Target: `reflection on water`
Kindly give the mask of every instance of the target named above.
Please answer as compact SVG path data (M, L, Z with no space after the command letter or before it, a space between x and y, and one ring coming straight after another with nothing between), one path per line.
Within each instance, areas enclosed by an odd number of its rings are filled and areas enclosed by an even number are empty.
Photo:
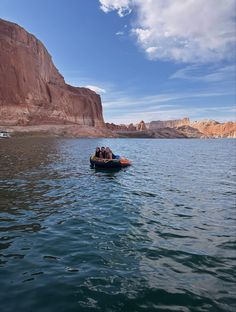
M1 308L6 311L129 311L234 311L235 305L235 221L235 144L233 140L177 140L91 139L29 138L13 138L0 141L0 274L2 293L0 299ZM109 145L116 152L133 160L133 167L115 171L90 169L89 158L95 146ZM140 160L140 150L145 152Z

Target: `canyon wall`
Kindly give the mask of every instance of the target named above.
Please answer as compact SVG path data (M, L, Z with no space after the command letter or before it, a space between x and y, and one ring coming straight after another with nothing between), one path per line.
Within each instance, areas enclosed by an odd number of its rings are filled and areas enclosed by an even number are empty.
M105 127L104 123L100 96L90 89L75 87L66 84L62 76L54 65L51 57L42 43L35 37L16 24L0 19L0 125L16 126L14 125L22 126L48 124L73 124L96 127Z

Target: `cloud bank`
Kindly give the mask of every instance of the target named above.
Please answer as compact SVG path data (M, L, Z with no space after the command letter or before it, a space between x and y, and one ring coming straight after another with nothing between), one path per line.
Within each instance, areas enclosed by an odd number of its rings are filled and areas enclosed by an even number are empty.
M100 0L100 7L104 12L117 11L118 15L122 17L134 11L135 20L132 23L131 32L134 36L138 44L145 52L148 58L152 60L169 60L181 63L199 63L213 62L233 58L235 53L235 40L236 36L235 25L236 0L150 0Z
M236 76L235 65L228 65L221 67L214 66L210 67L205 66L204 71L203 73L202 68L203 67L196 65L189 65L179 70L172 75L171 75L170 79L182 79L196 81L200 81L212 83L217 82L222 82L220 83L226 82L229 86L233 80L234 83L236 80Z

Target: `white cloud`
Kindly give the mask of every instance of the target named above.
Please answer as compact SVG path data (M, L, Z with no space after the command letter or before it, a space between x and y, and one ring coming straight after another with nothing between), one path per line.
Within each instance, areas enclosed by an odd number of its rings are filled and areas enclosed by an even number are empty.
M145 53L146 52L149 59L151 59L155 58L155 56L158 51L158 47L149 47L145 49Z
M183 68L175 72L170 78L173 79L183 79L196 81L213 82L221 82L219 81L227 82L231 82L236 80L236 66L234 65L230 65L218 67L215 66L211 67L206 67L202 68L202 66L195 65L191 65Z
M100 0L101 8L105 13L107 13L113 10L117 10L119 16L122 17L131 13L131 8L129 7L130 1L130 0Z
M96 92L97 93L106 93L106 90L97 86L91 85L86 85L85 88L88 88Z
M144 50L149 59L173 60L177 62L188 62L192 63L203 62L210 62L232 57L235 52L235 0L142 0L100 0L102 10L105 12L116 10L121 17L133 9L136 13L137 18L133 23L132 32L138 43Z
M232 94L229 92L215 91L207 91L201 90L203 91L195 92L169 93L162 93L146 96L129 96L125 94L119 93L114 92L114 98L109 97L104 97L103 102L103 107L110 110L117 111L122 111L126 109L132 110L133 109L142 111L146 110L150 110L151 108L155 108L159 106L164 107L174 106L177 101L189 99L204 98L218 97Z
M124 35L124 32L123 31L120 31L116 32L117 37L118 36L120 36Z

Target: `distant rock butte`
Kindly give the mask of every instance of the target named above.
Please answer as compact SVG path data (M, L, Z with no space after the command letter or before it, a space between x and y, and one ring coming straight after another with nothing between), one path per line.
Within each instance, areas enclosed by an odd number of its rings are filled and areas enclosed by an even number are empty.
M212 137L216 138L231 137L233 138L236 137L236 122L230 122L220 123L216 121L212 120L203 120L191 122L189 118L184 118L182 119L176 120L158 121L154 121L150 122L149 126L149 130L156 130L167 127L176 129L187 135L187 137Z
M123 124L117 125L113 123L106 123L107 130L108 129L114 131L146 131L147 129L146 125L144 121L141 121L141 122L135 125L132 123L131 123L128 125Z
M106 123L107 130L108 129L112 131L134 131L138 130L135 128L137 127L132 124L132 123L128 125L123 124L117 125L113 123Z
M191 123L191 127L195 128L196 129L200 132L206 137L222 138L226 137L231 138L236 138L236 122L230 122L220 123L216 121L212 120L203 120L201 121L196 121Z
M136 127L137 131L146 131L147 129L145 122L142 120L139 124L138 123Z
M51 57L42 43L35 37L16 24L0 19L0 125L12 126L15 125L21 126L32 125L55 124L75 124L84 126L101 127L105 127L100 96L90 89L71 86L65 83L64 79L53 64Z
M149 129L151 130L155 130L157 129L169 127L170 128L175 128L181 126L188 126L190 125L190 121L189 118L184 118L182 119L173 120L159 121L151 121L149 124Z
M185 118L177 120L155 121L146 124L142 121L136 125L132 132L128 129L130 126L122 125L119 126L112 123L112 127L109 127L110 130L117 131L119 135L129 137L151 137L160 138L164 137L169 138L222 138L226 137L229 138L236 138L236 122L230 122L220 123L216 121L212 120L206 120L191 122L189 118ZM135 131L136 129L136 133L132 133Z

